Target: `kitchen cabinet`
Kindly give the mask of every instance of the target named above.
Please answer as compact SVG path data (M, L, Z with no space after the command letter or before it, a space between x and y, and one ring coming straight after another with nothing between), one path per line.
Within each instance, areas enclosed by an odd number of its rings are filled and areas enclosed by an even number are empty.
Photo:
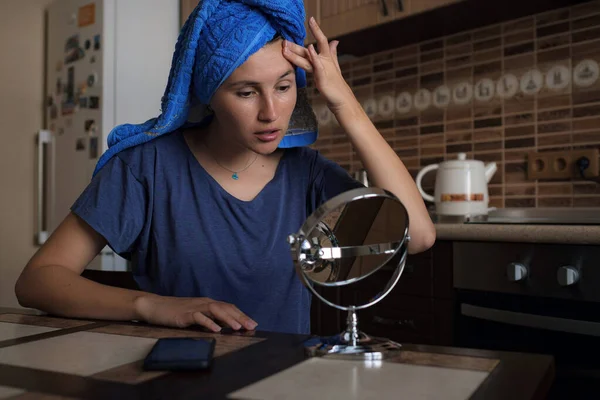
M382 336L401 343L451 345L453 341L453 329L454 297L452 273L452 241L438 241L432 249L422 253L408 256L405 269L397 285L383 300L371 307L358 311L359 329L372 336ZM348 288L318 288L319 292L327 298L345 304L366 302L366 293L373 293L373 289L382 289L393 275L393 268L384 268L371 277ZM345 329L346 321L346 313L325 304L313 297L311 315L312 333L319 335L334 335Z

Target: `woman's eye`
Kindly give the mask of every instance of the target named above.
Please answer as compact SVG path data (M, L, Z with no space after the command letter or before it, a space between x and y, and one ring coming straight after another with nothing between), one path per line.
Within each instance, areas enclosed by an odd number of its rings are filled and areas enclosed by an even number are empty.
M277 89L282 92L285 92L290 89L291 86L289 85L285 85L287 86L281 86Z
M243 92L238 92L238 96L245 98L249 97L254 93L251 91L245 91Z

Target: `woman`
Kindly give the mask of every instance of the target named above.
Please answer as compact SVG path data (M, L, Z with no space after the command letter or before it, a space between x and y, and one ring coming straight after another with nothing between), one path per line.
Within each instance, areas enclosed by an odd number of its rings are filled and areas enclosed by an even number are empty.
M374 185L392 191L404 204L410 216L411 254L428 249L435 240L435 230L407 169L368 119L341 74L336 55L336 41L330 44L312 17L309 24L319 48L304 48L304 12L302 0L277 1L255 0L226 1L202 0L186 23L178 41L160 116L140 125L126 125L115 128L109 138L109 150L100 158L92 181L72 207L72 211L25 267L15 287L20 304L64 316L116 320L140 320L155 324L180 327L198 324L216 332L225 327L300 333L310 332L310 295L296 276L285 237L298 229L311 212L330 197L359 186L342 168L305 146L314 142L317 136L303 94L306 70L314 74L315 84L357 152ZM133 273L141 291L104 286L79 276L106 244L133 262ZM205 113L198 123L191 123L198 110Z

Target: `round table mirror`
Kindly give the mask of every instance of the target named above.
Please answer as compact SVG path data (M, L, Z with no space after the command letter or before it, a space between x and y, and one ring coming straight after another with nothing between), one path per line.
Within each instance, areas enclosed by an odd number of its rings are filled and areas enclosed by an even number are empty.
M317 356L328 355L336 357L372 360L382 359L398 351L401 345L387 339L372 337L358 329L357 311L371 306L382 300L394 287L402 274L407 256L409 219L405 208L395 195L383 189L370 187L355 189L341 194L324 203L307 219L298 232L289 236L288 241L297 272L304 285L321 301L332 307L348 312L346 329L338 335L311 339L306 344L309 355ZM354 288L361 282L360 295L342 296L327 296L328 288L341 287L345 290ZM383 284L375 272L383 269L392 271L391 278Z

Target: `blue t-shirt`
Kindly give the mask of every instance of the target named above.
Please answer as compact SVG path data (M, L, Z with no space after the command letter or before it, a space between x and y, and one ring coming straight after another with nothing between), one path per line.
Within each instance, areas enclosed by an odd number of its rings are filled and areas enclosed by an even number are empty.
M259 330L296 333L310 333L310 293L302 284L295 271L287 239L288 234L297 232L307 217L326 200L345 191L362 186L337 164L324 158L316 151L307 147L286 149L279 163L274 177L252 201L243 201L226 192L200 165L187 145L181 131L177 131L120 152L105 165L73 205L72 210L105 238L114 251L132 261L133 276L142 290L166 296L189 297L206 297L233 304L257 322Z

